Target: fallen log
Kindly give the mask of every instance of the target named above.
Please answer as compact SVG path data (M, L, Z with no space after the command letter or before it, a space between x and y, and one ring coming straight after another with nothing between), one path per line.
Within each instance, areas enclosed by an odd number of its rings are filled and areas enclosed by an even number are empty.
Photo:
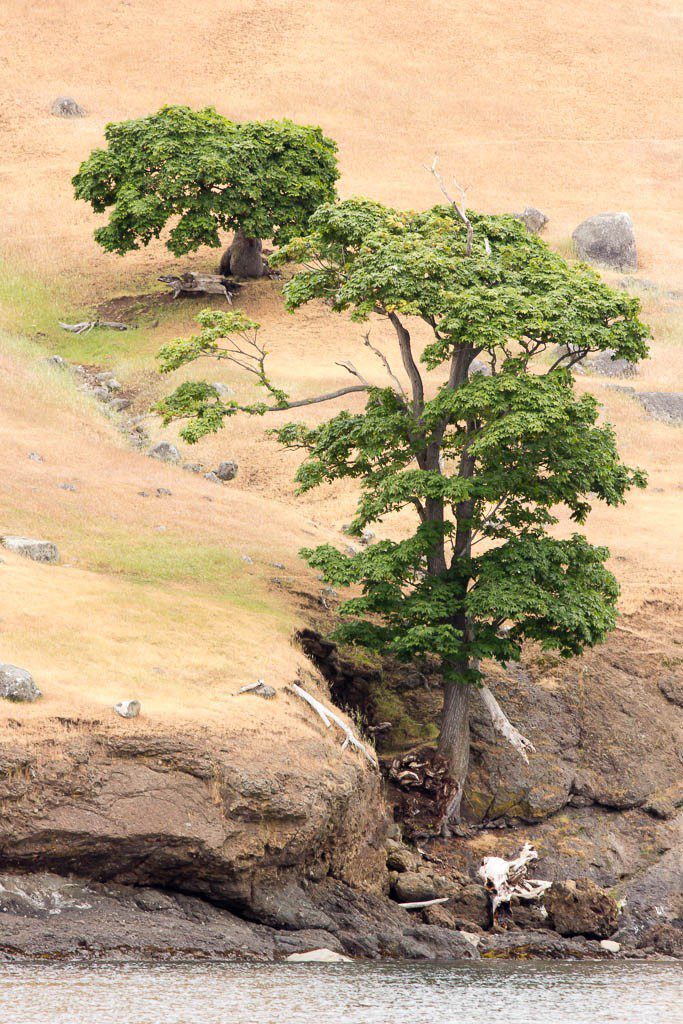
M326 728L330 728L333 722L340 728L346 736L341 748L343 751L348 745L358 750L368 759L373 766L378 767L377 759L372 750L361 743L347 724L338 716L301 687L293 683L288 688L312 707L324 722Z
M131 325L120 322L95 320L93 321L85 321L74 324L70 324L62 322L58 322L60 327L65 330L80 335L88 333L95 328L102 328L123 331L131 329Z
M169 285L173 290L173 298L177 299L180 294L221 294L232 304L231 292L237 291L240 286L221 275L188 272L178 275L162 275L158 280Z

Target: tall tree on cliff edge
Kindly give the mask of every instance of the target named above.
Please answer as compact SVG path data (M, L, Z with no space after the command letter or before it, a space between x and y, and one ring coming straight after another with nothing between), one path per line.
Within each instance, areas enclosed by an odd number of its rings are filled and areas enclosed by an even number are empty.
M302 126L288 120L233 123L211 108L195 111L183 106L168 106L147 117L108 125L105 130L107 148L94 150L73 178L76 197L88 201L99 214L113 207L108 224L94 231L96 240L105 250L122 254L148 244L172 222L166 245L176 257L196 250L202 245L221 247L221 232L233 231L236 237L221 259L220 273L255 278L263 275L262 239L271 239L278 245L305 231L310 216L320 204L334 199L337 178L336 145L316 127Z
M609 349L634 363L646 355L647 328L638 320L639 300L610 289L586 265L570 265L512 218L469 214L453 203L418 213L398 212L371 201L355 199L321 207L311 219L309 235L291 242L279 256L302 267L284 288L289 311L319 298L357 322L380 316L391 324L402 369L372 344L387 384L368 382L351 363L343 364L355 382L329 394L293 400L269 380L257 324L239 313L203 312L198 335L169 344L160 353L162 371L170 371L201 356L225 358L253 372L270 400L247 405L222 400L208 383L186 382L159 405L166 422L188 416L182 435L193 442L241 411L259 415L339 398L354 391L368 394L363 412L341 411L316 428L294 423L274 431L283 445L308 453L296 475L302 492L340 478L356 478L362 487L351 531L356 533L404 508L415 510L415 530L404 540L382 540L351 556L325 544L302 554L334 586L358 586L362 594L344 602L336 638L407 659L429 657L439 661L445 685L439 751L448 761L455 791L447 815L457 821L469 756L468 689L483 684L481 659L518 660L526 638L569 657L601 641L615 623L618 585L605 566L608 550L592 546L579 532L560 540L550 534L562 506L577 525L584 522L595 500L618 506L631 486L644 486L644 475L621 464L612 426L598 424L598 405L590 395L576 396L570 367L590 352ZM495 722L525 757L530 744L508 722L490 691L488 705ZM418 321L427 326L430 340L418 358L411 335Z

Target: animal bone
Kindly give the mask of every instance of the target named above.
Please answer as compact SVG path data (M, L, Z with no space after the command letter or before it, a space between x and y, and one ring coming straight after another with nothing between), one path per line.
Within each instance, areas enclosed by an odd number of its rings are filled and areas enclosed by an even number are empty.
M498 909L503 904L509 904L513 897L525 900L532 900L540 897L553 885L550 881L527 879L526 874L528 865L539 857L531 844L526 842L517 858L509 861L499 857L485 857L477 873L491 898L493 918L495 924Z

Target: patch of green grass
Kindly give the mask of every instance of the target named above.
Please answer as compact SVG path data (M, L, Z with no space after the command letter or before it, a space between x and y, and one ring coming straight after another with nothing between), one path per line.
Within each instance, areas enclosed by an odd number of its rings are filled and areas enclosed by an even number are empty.
M37 344L48 354L59 354L70 362L101 365L111 368L133 365L139 367L141 363L150 367L154 365L154 357L161 343L154 334L155 328L178 317L178 312L168 305L142 313L136 320L141 326L127 331L98 328L78 336L59 327L59 322L75 323L96 318L97 312L92 303L84 302L72 283L48 284L29 273L13 267L6 261L0 261L0 326ZM148 291L158 288L154 281L143 282Z

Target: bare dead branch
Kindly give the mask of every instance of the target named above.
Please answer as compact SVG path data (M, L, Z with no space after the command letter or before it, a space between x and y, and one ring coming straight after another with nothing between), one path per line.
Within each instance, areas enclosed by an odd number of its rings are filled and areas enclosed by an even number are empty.
M453 184L460 194L461 206L456 202L449 193L438 169L438 155L435 154L432 165L429 167L425 165L425 169L434 176L443 194L467 229L466 255L470 256L472 251L473 231L473 227L467 215L466 208L466 195L469 187L464 188L459 185L457 181L453 178ZM490 247L486 239L487 252L490 252Z
M364 336L364 344L374 353L384 366L390 378L394 384L399 394L405 399L407 399L406 393L403 387L393 371L384 353L370 342L370 332L368 331Z
M494 695L487 686L483 686L479 692L486 708L490 715L494 727L518 752L526 763L528 763L528 753L536 751L534 745L515 728L504 713Z

